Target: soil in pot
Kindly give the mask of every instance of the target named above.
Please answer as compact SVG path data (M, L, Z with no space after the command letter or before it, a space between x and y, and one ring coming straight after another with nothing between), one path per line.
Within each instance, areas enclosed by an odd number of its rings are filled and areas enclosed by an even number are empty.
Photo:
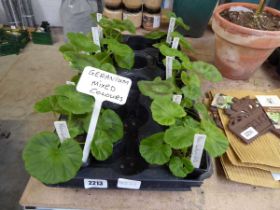
M269 13L265 12L264 12L258 16L254 13L256 11L251 12L237 11L224 10L220 15L224 18L235 24L249 28L254 29L260 30L275 31L279 31L280 29L280 18L279 16L275 16Z

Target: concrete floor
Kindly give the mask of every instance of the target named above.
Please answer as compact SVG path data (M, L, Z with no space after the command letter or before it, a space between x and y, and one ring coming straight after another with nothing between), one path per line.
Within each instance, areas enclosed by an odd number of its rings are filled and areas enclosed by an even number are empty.
M16 55L0 57L0 155L0 209L7 210L19 209L18 201L23 191L29 177L25 171L21 157L22 150L26 141L34 134L43 130L53 130L52 123L54 119L51 114L38 114L33 111L33 104L40 99L52 93L55 86L63 83L71 77L72 73L67 63L63 59L62 55L58 51L59 46L63 43L61 36L56 36L58 41L52 46L35 45L30 42L22 53L17 56ZM264 66L248 81L233 81L225 79L225 81L215 85L208 83L204 83L204 90L211 88L217 88L232 87L256 89L271 89L280 87L279 77L271 66ZM199 57L212 62L214 53L199 49L199 46L211 45L209 49L213 48L213 36L210 32L207 39L202 38L198 41L192 40ZM248 188L241 184L237 184L232 188L234 191L246 188L246 192L255 191L253 187ZM273 197L274 205L277 201L275 196L264 197L260 196L260 202L267 201ZM216 183L215 179L220 179L222 176L215 176L211 183ZM265 188L264 192L273 195L273 192ZM218 165L218 174L223 174L220 167ZM214 203L217 195L212 198ZM233 185L225 185L229 187ZM258 191L262 191L261 187ZM219 189L214 188L219 192Z

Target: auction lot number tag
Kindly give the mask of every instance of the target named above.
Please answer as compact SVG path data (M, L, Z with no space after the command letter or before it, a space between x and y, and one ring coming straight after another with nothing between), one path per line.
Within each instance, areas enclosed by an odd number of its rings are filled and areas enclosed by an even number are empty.
M87 189L96 188L100 189L104 189L108 188L108 184L107 180L93 179L84 179L84 188Z

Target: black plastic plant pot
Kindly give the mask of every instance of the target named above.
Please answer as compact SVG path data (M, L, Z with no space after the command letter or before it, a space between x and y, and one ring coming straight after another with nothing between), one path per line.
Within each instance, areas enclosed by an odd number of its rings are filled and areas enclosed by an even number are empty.
M196 38L201 37L207 27L209 21L212 15L214 9L218 1L219 0L203 0L205 1L199 0L174 0L173 6L173 10L177 16L182 18L185 23L190 26L190 30L187 31L181 28L179 29L180 33L181 31L184 35Z
M114 145L112 156L105 161L98 161L91 157L90 163L86 167L82 167L75 178L67 182L50 186L55 186L79 188L86 188L85 184L88 180L93 183L98 182L103 183L104 187L96 186L92 188L123 189L118 184L121 178L138 183L137 189L144 190L172 190L176 191L185 190L190 190L191 187L199 187L203 182L203 180L211 176L212 172L212 167L211 160L208 154L204 150L201 163L200 168L196 169L185 178L178 178L172 175L172 174L166 165L160 166L153 166L148 164L141 156L139 151L139 147L141 140L153 134L164 131L166 127L159 125L153 120L150 108L151 104L150 98L142 95L138 89L137 82L141 80L151 80L159 76L164 78L165 72L158 64L159 52L149 44L145 44L145 48L141 49L138 46L135 52L135 63L132 70L117 69L118 74L132 79L132 86L126 104L122 106L116 106L109 103L104 103L102 107L113 109L121 118L124 125L124 135L122 139ZM133 37L134 42L130 40L131 46L140 40ZM149 40L142 38L143 43L149 43ZM125 41L129 41L128 36Z

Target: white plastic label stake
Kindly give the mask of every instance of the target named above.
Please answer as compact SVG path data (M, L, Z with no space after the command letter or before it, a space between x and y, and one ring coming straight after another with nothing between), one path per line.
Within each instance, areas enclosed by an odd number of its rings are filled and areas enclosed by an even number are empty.
M11 29L14 30L16 29L16 26L12 25L11 24Z
M166 79L167 79L172 77L172 73L173 61L173 57L167 56L166 57Z
M172 44L172 48L175 49L177 49L179 44L180 38L179 37L175 37L173 40Z
M66 139L71 138L70 135L66 121L55 121L54 124L56 131L61 142L61 143Z
M100 47L99 31L98 27L92 27L92 32L93 42Z
M154 15L153 18L153 28L159 28L160 26L160 16L158 15Z
M74 82L70 81L66 81L67 86L68 85L72 85L75 86L76 84Z
M96 188L100 189L104 189L108 188L108 184L107 180L93 179L84 179L84 188L87 189Z
M280 174L278 173L273 173L272 171L272 176L275 181L280 181Z
M173 102L178 103L176 104L180 104L182 100L182 95L173 95Z
M131 87L132 81L128 78L116 75L116 74L109 73L93 67L87 66L84 70L76 87L77 91L93 96L95 98L95 102L93 111L89 127L83 152L83 157L82 159L83 163L86 163L89 155L90 150L90 146L92 142L94 135L98 119L102 104L104 101L108 101L114 103L122 105L125 104Z
M202 156L205 143L206 139L206 135L202 134L195 134L194 138L194 142L192 147L191 160L192 163L195 168L199 168L200 166Z
M130 179L119 178L117 182L117 188L130 189L134 189L139 190L141 186L141 181L129 180Z
M171 33L174 32L175 25L176 21L176 18L172 17L171 19L170 17L170 21L168 31L166 42L169 44L171 44L172 40Z
M102 26L101 28L98 24L97 28L98 26L99 34L99 38L102 39L103 37L103 31ZM98 21L99 23L102 18L103 17L101 13L97 13L96 15L97 19L97 23Z
M242 136L247 140L248 140L256 136L257 134L258 136L258 131L253 128L254 127L250 127L248 128L242 132L241 131L241 136Z
M257 95L256 97L258 101L261 105L263 107L280 107L280 98L276 95Z
M103 17L101 13L96 13L97 21L98 23L102 18Z

